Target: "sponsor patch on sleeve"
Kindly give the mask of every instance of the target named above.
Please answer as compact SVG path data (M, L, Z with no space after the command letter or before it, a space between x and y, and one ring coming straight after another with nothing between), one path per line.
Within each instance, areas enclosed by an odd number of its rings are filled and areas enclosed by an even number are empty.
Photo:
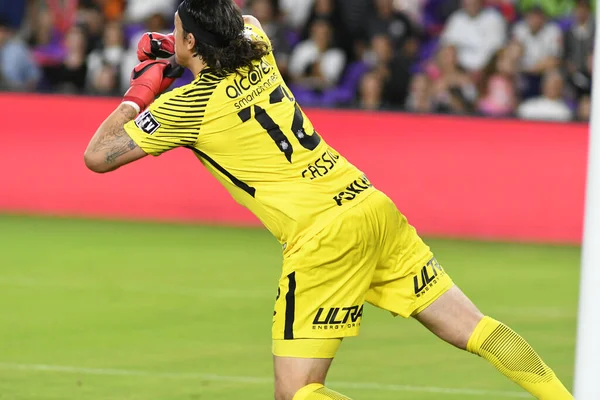
M136 126L148 135L152 135L154 133L160 128L160 124L152 114L149 109L138 116L135 121Z

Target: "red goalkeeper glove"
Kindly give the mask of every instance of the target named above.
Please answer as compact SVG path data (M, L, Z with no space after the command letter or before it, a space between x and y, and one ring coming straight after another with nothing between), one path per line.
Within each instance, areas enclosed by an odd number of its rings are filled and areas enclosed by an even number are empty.
M137 65L134 69L132 73L130 89L125 94L124 101L136 104L139 108L138 112L147 108L155 99L160 94L167 90L172 83L183 74L184 70L182 67L174 63L174 59L169 60L148 60Z
M154 32L148 32L143 35L138 44L137 54L139 61L154 60L158 58L164 59L169 58L175 54L175 40L173 34L165 35Z

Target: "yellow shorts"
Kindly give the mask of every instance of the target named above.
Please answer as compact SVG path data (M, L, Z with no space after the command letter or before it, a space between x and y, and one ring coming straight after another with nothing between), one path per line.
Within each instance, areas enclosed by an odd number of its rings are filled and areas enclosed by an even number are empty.
M406 318L421 311L453 286L453 282L434 257L430 249L422 240L389 198L381 192L375 191L363 201L347 211L295 252L284 258L282 276L279 283L279 294L276 301L272 332L274 343L274 354L279 355L298 357L298 345L309 341L296 340L292 354L283 354L285 342L296 339L328 339L355 336L359 333L365 301ZM307 347L307 357L315 357L315 347L322 346L314 343Z

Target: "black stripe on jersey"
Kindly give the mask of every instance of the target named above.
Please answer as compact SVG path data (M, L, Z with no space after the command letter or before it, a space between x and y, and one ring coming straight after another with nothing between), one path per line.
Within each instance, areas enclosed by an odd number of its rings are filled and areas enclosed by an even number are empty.
M183 124L182 125L181 120L174 120L166 117L171 117L173 116L177 118L180 116L164 113L157 110L154 110L154 114L160 116L157 118L161 121L166 121L175 124L177 124L177 127L187 128L191 128L198 127L199 123L197 122L191 122ZM194 117L196 118L201 119L202 116L198 117Z
M215 89L224 78L210 75L211 70L205 70L200 76L198 81L194 83L190 89L167 100L154 111L157 115L159 119L163 119L167 125L161 129L161 133L183 134L187 133L197 135L199 127L205 115L207 105ZM169 127L170 123L173 127Z
M185 135L185 136L177 134L167 135L162 134L158 137L149 136L148 139L151 140L162 141L162 139L178 139L184 141L190 141L194 144L197 140L198 136L196 135Z
M172 134L173 137L184 137L186 136L191 137L192 135L197 136L199 132L199 128L192 129L188 128L182 128L184 129L176 128L166 128L162 127L160 131L160 136L168 136L168 134Z
M223 79L215 80L217 79L205 79L203 78L198 81L199 82L194 82L194 86L198 87L206 84L209 83L221 82Z
M201 107L205 107L208 103L214 91L211 92L201 97L197 95L188 97L180 96L175 97L165 102L165 104L172 102L168 105L179 107L195 107L193 108Z
M210 82L211 81L216 81L216 80L220 81L226 78L224 77L226 76L218 75L215 73L210 69L206 69L201 72L200 81Z
M179 109L175 109L167 107L161 106L158 107L158 109L163 110L174 112L189 114L191 112L200 113L204 113L205 109L206 109L206 105L202 105L191 107L188 104L188 107L184 107L183 105L174 105L175 107L179 107Z
M204 73L206 74L203 74L200 80L200 81L207 82L219 82L226 78L224 77L226 76L221 76L214 74L208 73Z
M188 139L177 137L171 137L177 139L177 140L172 142L175 144L179 147L186 147L195 144L197 140L196 138L192 139ZM149 136L149 137L144 138L144 143L154 145L159 147L163 147L165 142L163 141L165 140L161 140L158 138L154 138Z
M204 116L204 113L199 113L201 114L182 115L170 115L183 120L187 120L194 119L198 120L198 123L202 123L201 122Z
M204 75L203 73L202 79L211 80L222 80L226 77L223 76L220 76L215 73L210 72L212 71L207 71Z
M158 107L159 109L163 109L168 111L182 113L187 114L191 112L199 113L205 111L208 99L201 101L203 102L185 101L185 102L178 100L181 103L175 103L171 102L175 99L171 99Z
M215 82L211 81L200 81L199 83L201 84L197 85L196 85L192 88L190 88L184 92L184 94L190 91L213 90L219 86L220 82L220 81Z
M234 185L248 193L251 197L255 197L256 189L239 180L220 165L218 163L203 152L195 148L191 147L189 148L200 157L207 161L209 163L216 169L229 179Z
M293 272L287 276L288 280L288 291L286 295L285 321L284 326L284 340L290 340L294 339L293 326L295 318L295 297L296 285L295 272Z
M171 101L175 101L186 104L194 103L199 102L207 102L214 92L214 90L204 93L200 94L196 94L188 96L181 96L168 100Z
M197 97L204 96L202 97L210 96L218 85L213 86L215 87L199 87L195 89L191 89L183 93L182 96L191 97ZM199 93L200 94L195 94L195 93Z
M175 113L178 113L186 115L193 114L204 114L206 110L205 104L200 105L196 106L190 105L189 103L185 106L181 104L166 103L164 104L170 106L170 107L160 106L158 109L167 111ZM178 107L180 108L169 108L171 107Z
M196 88L190 89L182 93L182 96L188 96L192 93L206 93L214 91L218 85L217 83L216 85L212 85L200 86Z

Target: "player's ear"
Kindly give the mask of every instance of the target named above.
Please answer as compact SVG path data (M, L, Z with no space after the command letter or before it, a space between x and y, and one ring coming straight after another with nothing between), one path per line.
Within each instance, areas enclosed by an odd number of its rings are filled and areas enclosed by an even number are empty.
M196 45L195 41L196 42L194 35L192 33L188 33L185 39L186 46L187 48L190 52L194 52L194 50Z

